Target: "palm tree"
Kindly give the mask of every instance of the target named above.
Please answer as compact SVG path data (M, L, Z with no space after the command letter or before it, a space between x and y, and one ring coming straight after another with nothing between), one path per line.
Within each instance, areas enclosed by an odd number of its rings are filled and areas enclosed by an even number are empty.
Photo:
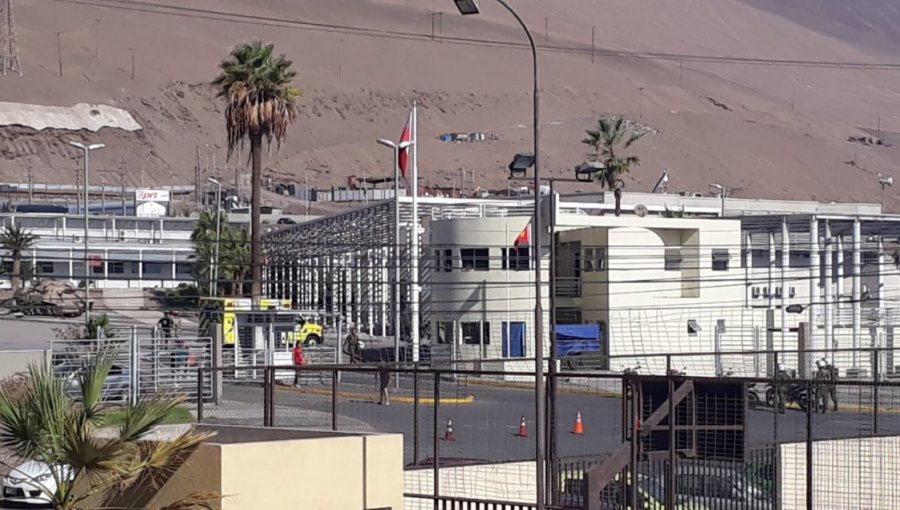
M638 166L641 160L636 156L623 156L619 152L627 149L633 144L643 137L643 133L630 133L623 119L619 117L609 119L601 117L595 129L587 131L587 137L581 141L593 149L587 156L590 161L601 162L605 167L596 174L596 179L600 182L601 186L613 190L615 198L615 215L619 217L621 210L621 199L624 186L623 176L629 172L632 166Z
M232 51L229 58L220 63L221 74L213 80L212 84L218 91L218 96L226 99L225 116L229 157L237 150L242 150L246 139L250 142L250 159L252 170L251 227L251 295L255 304L261 296L261 280L262 258L260 209L261 201L261 182L262 144L264 138L270 150L273 139L279 148L286 136L288 126L296 118L295 101L301 92L291 84L297 72L291 69L292 62L283 55L274 56L274 45L257 42L239 44Z
M22 258L23 252L30 250L38 238L17 224L7 224L0 233L0 247L7 251L12 258L13 263L11 280L13 292L17 291L21 287L22 275Z
M90 500L104 502L99 508L145 508L147 494L158 490L210 434L192 429L168 441L141 441L153 428L163 423L184 399L162 394L123 409L105 405L101 397L102 389L112 366L111 358L102 353L78 371L74 387L43 364L30 365L28 382L23 386L0 385L0 445L13 451L18 458L44 463L49 466L47 479L36 478L30 482L44 489L55 510L70 510L84 506ZM189 509L210 508L209 502L219 499L216 494L189 494L176 508ZM114 412L124 419L112 434L100 434Z
M200 283L201 287L205 287L208 295L212 283L211 278L211 270L215 263L215 246L217 241L216 236L216 212L206 210L201 212L192 232L190 237L196 254L191 257L195 260L193 271L194 275ZM222 227L227 228L229 227L222 217Z

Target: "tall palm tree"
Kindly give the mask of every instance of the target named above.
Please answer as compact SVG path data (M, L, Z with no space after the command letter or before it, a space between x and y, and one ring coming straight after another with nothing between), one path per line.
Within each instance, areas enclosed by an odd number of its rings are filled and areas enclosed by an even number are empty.
M29 232L18 224L7 224L0 233L0 247L7 251L12 258L13 264L11 282L13 292L17 291L21 287L22 275L22 258L23 252L30 250L38 238Z
M250 141L250 159L252 171L251 226L251 295L256 305L261 295L261 271L262 267L261 224L260 218L262 147L264 138L270 150L273 139L279 149L286 136L288 127L296 118L295 99L302 93L291 84L297 72L291 68L292 62L283 55L274 55L274 45L260 42L238 44L232 51L229 58L220 63L221 74L213 80L212 85L218 90L218 96L226 99L225 116L229 157L236 151L243 150L245 139Z
M88 500L104 502L100 508L146 508L141 502L148 492L155 492L182 465L201 442L210 437L209 433L192 429L168 441L142 441L144 437L171 415L174 409L183 403L183 398L162 394L121 409L106 405L102 398L102 389L112 366L111 358L102 352L97 358L90 361L77 373L74 387L65 379L57 377L45 364L31 364L26 387L0 386L0 445L10 449L20 458L49 465L47 479L37 478L29 482L44 490L55 510L70 510L84 506ZM220 498L216 494L190 494L176 506L183 509L210 508L210 502ZM105 427L114 412L124 417L123 422L112 434L100 434L100 429Z
M626 150L643 137L643 133L633 133L629 131L623 119L619 117L606 119L601 117L595 129L587 131L587 137L581 141L592 149L587 156L590 161L601 162L605 167L595 175L601 186L613 190L615 198L615 215L619 217L621 210L621 199L624 186L623 176L629 172L632 166L637 166L640 162L638 156L620 154L620 151Z

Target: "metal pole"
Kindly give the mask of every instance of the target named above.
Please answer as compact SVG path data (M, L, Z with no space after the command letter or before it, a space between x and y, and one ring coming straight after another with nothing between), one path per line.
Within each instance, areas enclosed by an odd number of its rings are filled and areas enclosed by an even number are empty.
M550 307L550 346L548 392L548 453L550 461L550 503L557 504L559 495L559 476L558 447L559 437L557 409L557 382L558 370L557 363L556 310L555 298L556 292L557 243L555 234L556 216L558 203L554 185L556 180L551 178L549 182L550 186L550 202L551 208L549 229L550 233L549 301Z
M399 145L393 145L394 171L394 189L395 193L394 202L394 245L393 249L394 279L394 356L394 362L399 364L400 338L400 246L400 218L399 179L400 175L399 166ZM396 384L399 385L399 378L397 378Z
M204 369L201 365L198 369L197 381L198 379L197 388L197 422L202 424L203 420L203 403L204 398L203 391L204 373Z
M88 189L89 183L89 156L90 150L84 146L84 209L83 213L84 225L84 237L83 241L84 247L84 273L85 295L85 323L90 325L90 292L89 285L90 281L88 263L88 244L89 226L88 213L89 193Z
M218 280L220 255L221 233L221 183L217 183L216 202L217 202L216 211L216 241L214 259L212 288L214 297L218 295Z
M438 430L439 410L440 388L440 371L434 372L434 393L433 416L433 495L434 509L438 510L438 498L440 494L439 465L439 441Z
M668 380L668 420L669 428L668 469L666 473L666 481L665 485L666 491L665 498L666 508L675 508L676 495L675 488L675 470L676 466L675 443L676 443L674 394L675 388L674 378L672 373L671 356L667 354L666 359L666 364L667 368L666 373Z
M333 370L332 385L332 399L331 403L332 425L332 430L337 432L338 428L337 407L338 389L338 385L339 379L337 370Z
M415 363L413 367L413 396L414 400L413 407L414 412L413 421L414 434L413 439L413 445L414 449L413 456L413 465L417 466L419 462L418 453L419 455L419 364Z
M409 230L411 254L410 259L411 264L410 271L410 303L409 307L410 313L410 331L411 359L414 363L419 361L420 338L420 307L419 266L420 262L418 226L418 178L417 159L418 153L417 136L417 105L414 101L413 110L412 134L414 143L408 149L413 155L411 168L412 180L411 184L412 192L412 216Z
M805 461L806 465L806 510L813 510L813 451L812 428L812 416L813 412L812 405L812 399L808 398L806 408L806 457ZM811 397L815 389L813 383L807 383L807 395Z
M533 125L534 183L534 209L533 230L535 241L533 260L534 264L535 305L534 316L535 348L535 405L536 451L535 468L537 493L536 510L544 510L546 501L545 494L545 445L546 429L544 404L543 343L543 320L541 266L541 238L543 234L541 227L540 206L541 161L540 156L540 97L537 48L530 30L518 13L505 0L497 0L517 21L527 36L532 53L533 67Z

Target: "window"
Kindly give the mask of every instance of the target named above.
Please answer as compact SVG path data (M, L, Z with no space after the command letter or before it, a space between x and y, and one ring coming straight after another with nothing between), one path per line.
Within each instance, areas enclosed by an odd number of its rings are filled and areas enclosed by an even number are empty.
M453 253L452 249L444 249L444 255L443 266L445 272L450 272L453 267Z
M755 299L760 297L760 287L755 287L752 287L752 298L754 298Z
M580 242L566 242L560 244L557 253L556 276L560 278L564 278L569 279L573 278L578 279L581 275L581 257L582 251Z
M154 262L143 262L143 274L161 274L163 269L163 264Z
M490 344L490 322L462 322L461 325L463 341L464 344L475 345L480 345L483 339L484 346Z
M580 308L572 308L556 307L555 311L556 313L556 324L582 324L582 313Z
M489 268L489 248L469 248L460 250L461 267L463 271L472 271L470 270L487 271Z
M665 254L664 269L667 271L680 271L682 264L682 255L680 249L666 249Z
M438 270L442 267L442 251L440 250L434 250L434 267L437 271Z
M530 252L528 247L513 247L511 248L506 248L502 250L502 268L508 270L525 271L530 269Z
M602 271L606 271L606 248L584 248L581 257L583 271L587 272Z
M54 273L54 266L53 262L38 262L37 269L39 274L50 274Z
M729 268L730 255L728 249L713 249L712 252L712 271L727 271Z
M689 336L696 336L701 330L701 328L696 320L687 320L687 331Z
M108 269L108 274L124 274L124 261L110 261L107 263Z

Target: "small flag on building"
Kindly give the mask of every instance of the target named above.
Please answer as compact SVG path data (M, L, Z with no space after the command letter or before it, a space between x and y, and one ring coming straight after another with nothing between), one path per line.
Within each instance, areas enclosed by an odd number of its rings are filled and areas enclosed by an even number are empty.
M527 245L529 244L529 234L530 224L524 227L517 237L514 242L514 246Z

